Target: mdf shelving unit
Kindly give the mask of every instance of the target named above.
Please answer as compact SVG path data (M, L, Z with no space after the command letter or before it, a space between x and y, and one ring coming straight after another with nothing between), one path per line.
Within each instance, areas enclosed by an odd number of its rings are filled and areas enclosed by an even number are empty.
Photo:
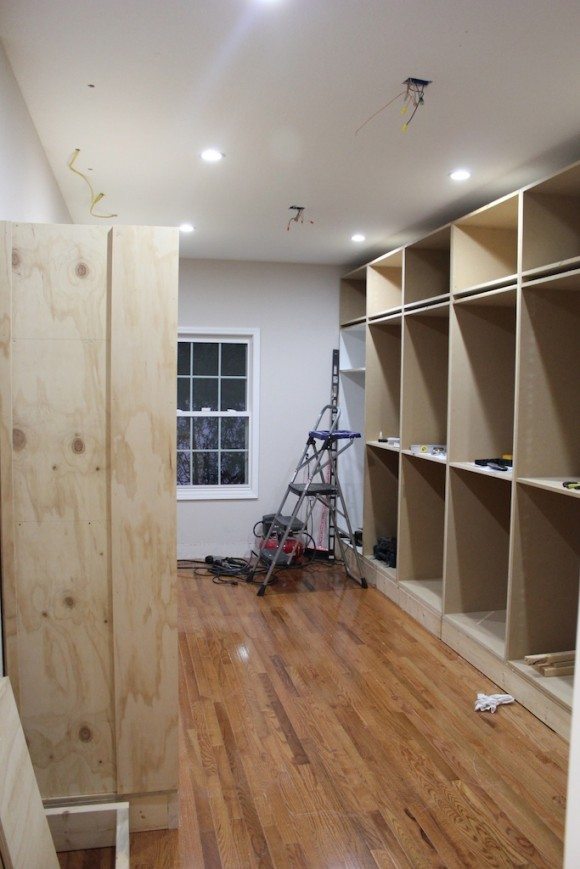
M356 322L366 328L365 375L365 463L358 485L364 492L363 548L369 581L555 730L569 735L573 677L543 677L523 662L527 654L574 649L578 618L580 551L580 493L563 488L563 481L580 478L580 403L578 399L580 351L580 162L552 177L513 193L369 263L366 269L366 316ZM373 546L379 536L397 537L397 567L389 569L373 558ZM447 444L445 458L410 454L414 443ZM491 470L474 462L510 454L514 465L507 471ZM399 435L400 449L378 439Z
M365 322L366 318L366 269L363 267L350 272L341 279L340 290L340 325L345 326L360 322Z

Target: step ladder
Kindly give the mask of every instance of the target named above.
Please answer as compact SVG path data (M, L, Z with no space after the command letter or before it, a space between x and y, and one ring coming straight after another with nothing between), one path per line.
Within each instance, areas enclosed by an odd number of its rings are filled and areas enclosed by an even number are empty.
M367 589L361 558L356 547L355 540L337 471L337 458L360 437L361 433L339 429L340 409L335 401L323 407L313 429L309 431L306 445L279 507L272 520L268 534L277 534L277 547L268 552L269 568L257 594L263 597L271 580L277 565L283 561L284 566L292 566L293 550L286 547L288 538L301 531L306 533L316 502L321 503L328 512L329 528L333 530L332 539L337 543L347 576ZM350 570L345 539L350 543L358 571L359 579ZM261 559L261 551L269 537L265 536L258 550L256 568ZM287 512L293 499L294 505L290 513ZM340 521L344 521L346 528L341 528ZM298 480L305 476L305 481Z

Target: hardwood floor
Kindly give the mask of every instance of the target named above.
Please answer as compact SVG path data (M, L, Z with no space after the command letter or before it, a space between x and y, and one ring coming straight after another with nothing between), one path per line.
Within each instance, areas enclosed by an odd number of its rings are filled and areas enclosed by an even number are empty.
M365 867L562 866L568 745L517 703L492 714L473 712L477 690L493 694L495 686L375 590L363 591L326 566L297 580L287 574L259 600L253 586L217 586L206 578L192 578L190 571L180 571L181 732L180 737L180 831L133 835L132 867L161 867ZM63 868L112 866L111 851L62 855Z

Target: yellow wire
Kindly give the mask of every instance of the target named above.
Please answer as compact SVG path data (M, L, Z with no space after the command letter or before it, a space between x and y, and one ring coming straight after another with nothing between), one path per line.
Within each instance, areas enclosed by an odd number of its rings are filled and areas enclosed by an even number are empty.
M74 168L74 164L80 152L80 148L76 148L67 164L69 169L74 173L80 176L85 181L89 188L91 197L91 203L89 212L91 216L104 219L114 218L118 216L117 214L98 214L94 212L94 207L104 198L105 194L101 193L95 194L91 183L88 177L78 169Z

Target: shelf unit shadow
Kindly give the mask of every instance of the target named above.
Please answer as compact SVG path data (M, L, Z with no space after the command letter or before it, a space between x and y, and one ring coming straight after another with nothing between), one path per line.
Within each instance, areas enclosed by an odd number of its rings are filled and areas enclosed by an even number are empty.
M511 484L507 481L486 477L451 467L449 473L444 611L444 620L472 638L503 660L505 652L511 501Z
M484 207L454 223L451 232L451 287L453 294L467 293L509 283L515 280L517 269L518 206L519 194L513 194Z
M404 305L405 309L411 308L423 304L441 301L449 297L450 285L450 257L451 227L447 226L437 231L406 248L404 256Z
M475 459L487 459L513 453L516 349L516 288L511 288L463 298L452 305L450 339L449 462L477 472L490 473L475 465Z
M383 256L369 264L367 268L367 317L372 318L397 311L402 308L403 269L403 250L399 249Z
M580 554L580 501L563 498L556 494L518 483L516 487L514 525L514 549L509 611L509 622L507 654L512 666L539 688L569 709L572 703L573 676L544 678L523 662L525 655L548 652L567 651L575 648L578 611Z
M570 269L580 264L580 165L576 165L554 177L525 189L523 195L522 240L522 268L524 276L528 276Z
M444 535L446 467L444 463L426 461L417 456L402 455L401 460L401 476L397 576L402 588L421 599L436 612L441 613L442 605Z

